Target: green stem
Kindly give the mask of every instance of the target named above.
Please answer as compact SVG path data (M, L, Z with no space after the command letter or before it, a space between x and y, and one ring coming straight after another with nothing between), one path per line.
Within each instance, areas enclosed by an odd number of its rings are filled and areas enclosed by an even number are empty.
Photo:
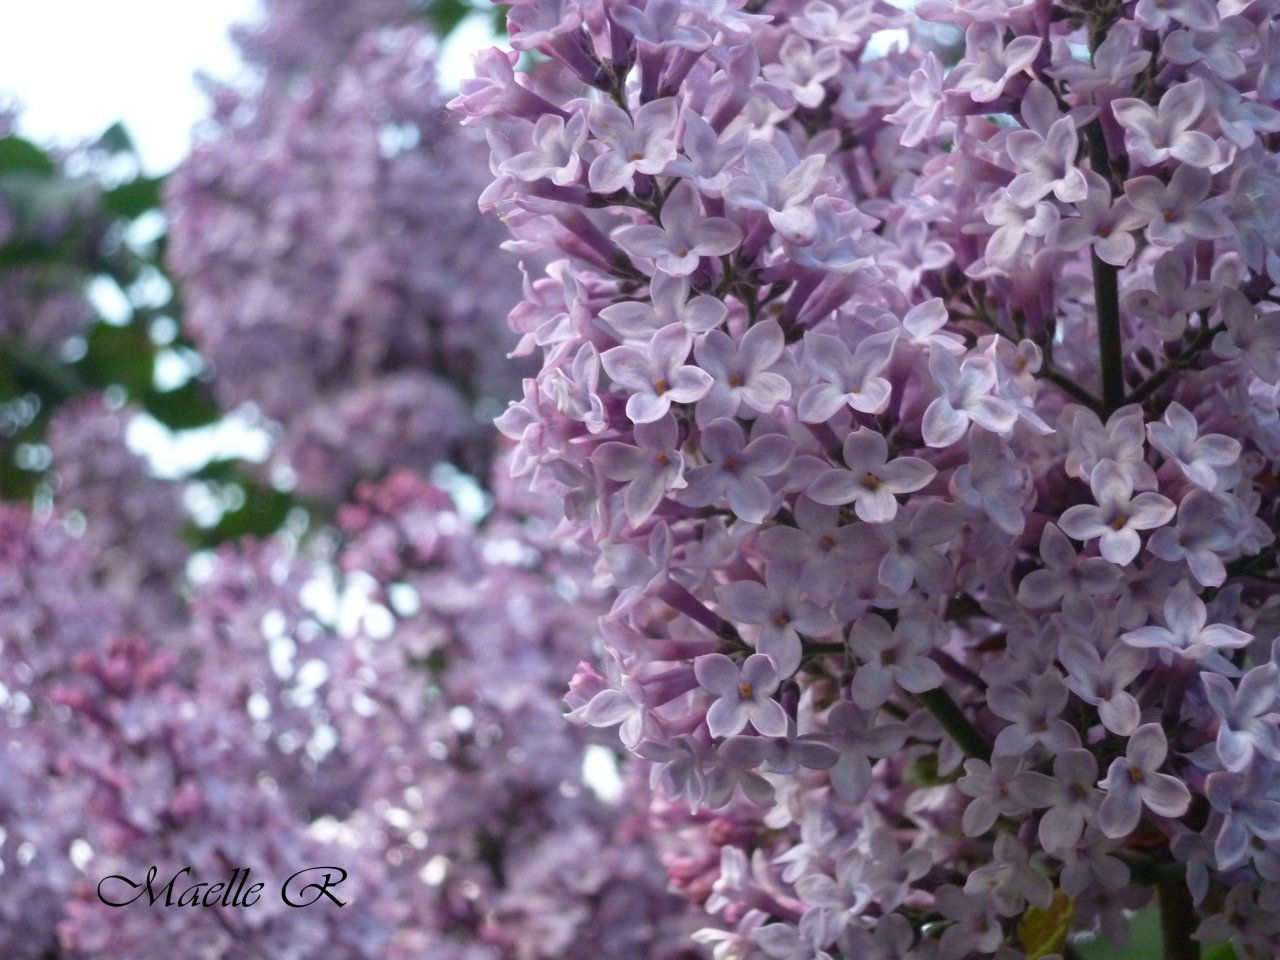
M1102 261L1094 251L1091 255L1092 261L1102 378L1102 417L1104 421L1123 404L1125 393L1117 269Z
M931 713L947 733L964 751L967 756L978 759L989 760L991 755L991 747L981 733L969 720L946 691L942 687L915 695L915 699Z
M1196 910L1184 877L1164 879L1156 887L1160 913L1164 960L1200 960L1200 944L1192 938L1198 924Z

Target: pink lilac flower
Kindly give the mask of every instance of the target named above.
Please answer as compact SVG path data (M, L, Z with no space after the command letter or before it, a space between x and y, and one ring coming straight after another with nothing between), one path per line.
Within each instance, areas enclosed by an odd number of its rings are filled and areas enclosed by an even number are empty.
M592 459L600 473L608 478L628 484L624 504L628 520L634 526L639 526L651 515L668 491L685 487L684 458L678 449L679 430L675 418L668 414L655 421L638 424L635 429L636 446L614 441L602 444L592 453Z
M1153 167L1171 158L1198 168L1208 168L1222 162L1222 153L1213 138L1195 127L1204 109L1206 96L1203 81L1193 80L1171 86L1161 98L1158 107L1154 108L1142 100L1130 98L1114 101L1110 106L1117 120L1125 129L1125 148L1136 161L1145 167Z
M1245 673L1234 687L1226 677L1205 671L1200 676L1209 703L1221 722L1215 743L1217 754L1225 769L1238 774L1249 766L1256 752L1274 761L1280 761L1280 728L1275 711L1280 670L1275 662L1257 665Z
M1069 699L1069 692L1056 670L1038 675L1031 682L1029 692L1012 685L995 686L989 691L988 702L993 713L1011 722L997 736L993 749L993 757L1020 755L1036 744L1040 744L1057 754L1080 746L1080 738L1075 729L1060 716Z
M1168 749L1165 733L1159 724L1147 724L1138 728L1128 740L1125 758L1116 758L1108 769L1107 776L1098 784L1107 791L1097 813L1098 825L1105 835L1112 838L1120 838L1132 833L1137 826L1143 806L1160 816L1179 817L1186 813L1192 799L1186 783L1171 775L1157 772L1165 761Z
M1214 284L1203 280L1189 283L1187 264L1177 251L1169 250L1158 259L1152 272L1155 288L1141 288L1128 293L1124 300L1125 307L1135 316L1152 325L1164 340L1178 340L1185 333L1189 316L1211 306L1218 298L1219 292Z
M1047 808L1040 818L1037 838L1045 849L1052 852L1072 850L1079 843L1087 825L1095 819L1101 793L1094 786L1097 776L1097 762L1092 751L1073 747L1059 753L1054 758L1052 776L1032 771L1023 772L1017 777L1014 788L1033 809Z
M1109 184L1096 174L1089 172L1084 175L1088 184L1088 195L1074 205L1078 216L1059 220L1049 232L1047 241L1050 245L1073 251L1088 246L1105 262L1118 267L1126 266L1137 248L1132 232L1148 224L1149 217L1135 209L1125 196L1113 200Z
M555 114L546 114L539 118L532 133L533 149L516 155L500 164L499 170L527 181L536 181L548 176L556 185L565 186L578 182L582 165L579 153L586 141L588 133L585 115L577 114L566 121Z
M1175 400L1166 408L1162 421L1147 424L1147 432L1152 446L1177 465L1187 479L1199 486L1212 491L1218 486L1220 468L1229 467L1239 459L1241 448L1239 441L1222 434L1208 434L1198 437L1199 425L1193 414Z
M942 394L931 402L925 411L922 423L922 435L927 446L934 447L950 446L965 435L971 423L997 434L1007 433L1017 420L1017 415L1009 403L991 394L997 382L994 364L986 357L969 357L960 362L947 350L931 350L929 357L929 372Z
M1182 580L1168 595L1163 607L1165 626L1148 625L1122 634L1120 639L1131 646L1155 648L1166 658L1174 654L1194 660L1206 660L1220 666L1224 661L1219 651L1243 647L1253 639L1251 635L1227 624L1215 623L1209 624L1206 604L1193 592L1188 581Z
M850 689L850 696L857 705L868 710L878 707L892 696L896 686L916 694L941 686L943 679L941 669L928 655L933 649L933 630L930 621L917 618L904 618L891 628L883 618L869 613L855 622L850 632L849 648L862 660L855 673Z
M1224 80L1236 80L1246 71L1246 65L1240 53L1252 45L1256 37L1256 26L1243 17L1229 16L1204 29L1197 29L1192 25L1173 31L1167 35L1162 46L1162 53L1170 63L1182 66L1201 64Z
M701 432L698 446L709 462L705 465L692 467L686 475L687 487L678 494L680 501L691 506L708 506L724 498L735 513L749 522L761 522L768 513L775 495L763 478L778 476L791 460L795 442L782 434L766 432L748 442L741 426L733 420L722 418L711 422Z
M676 157L676 151L671 136L677 120L677 101L671 97L644 104L633 118L615 104L601 102L593 105L588 115L589 128L606 149L592 161L588 171L588 182L592 190L604 193L631 188L636 174L658 174Z
M690 275L697 267L701 257L716 256L732 252L742 240L741 230L731 221L718 217L704 218L696 189L682 181L669 195L659 215L660 225L638 224L623 228L613 238L629 254L653 259L657 269L676 277Z
M1099 719L1106 729L1120 736L1129 736L1137 728L1140 718L1140 704L1127 688L1146 669L1148 658L1146 651L1123 645L1113 646L1103 657L1092 643L1076 637L1066 637L1059 646L1059 659L1067 672L1065 683L1081 700L1097 707Z
M1195 580L1204 586L1219 587L1226 581L1227 572L1223 558L1235 549L1240 535L1232 528L1224 501L1203 489L1196 489L1187 494L1179 504L1176 525L1155 531L1148 542L1148 548L1153 555L1168 561L1184 561Z
M772 369L782 356L785 344L781 328L776 321L766 320L752 326L738 342L721 330L710 330L695 345L695 356L700 366L713 377L714 383L709 393L699 401L697 413L700 422L709 422L718 418L739 416L742 408L759 413L769 413L791 397L791 385L788 379Z
M1174 247L1188 238L1211 239L1228 235L1232 229L1218 202L1208 198L1212 183L1210 171L1184 163L1178 167L1167 185L1154 176L1137 177L1126 182L1125 195L1136 211L1148 218L1145 235L1154 244L1165 247Z
M742 731L748 723L763 736L772 737L785 736L787 729L787 718L781 706L772 696L780 684L778 671L771 657L758 653L747 657L740 668L723 654L709 654L695 659L694 666L700 687L718 697L707 712L708 729L714 737L730 737Z
M727 203L740 209L765 211L774 228L787 239L802 244L812 239L816 226L810 198L823 171L825 157L816 155L799 158L792 146L784 141L778 143L758 139L748 142L745 157L746 175L733 179L725 190L724 197Z
M1051 193L1063 203L1074 203L1085 199L1088 192L1088 186L1084 175L1074 162L1080 140L1074 123L1070 117L1062 117L1054 122L1043 136L1034 130L1017 130L1009 134L1006 143L1009 156L1021 171L1007 187L1008 196L1021 206L1028 207Z
M1175 22L1194 28L1205 30L1213 29L1218 24L1218 12L1211 0L1139 0L1134 12L1134 20L1145 29L1153 31L1163 31Z
M1268 383L1280 383L1280 310L1259 309L1237 291L1228 289L1222 292L1219 308L1225 329L1216 335L1213 341L1213 349L1216 354L1227 359L1243 358L1257 376Z
M1090 484L1097 506L1082 504L1068 508L1059 519L1059 526L1066 535L1082 541L1099 540L1099 548L1103 557L1114 564L1126 565L1136 557L1141 547L1138 531L1161 527L1175 517L1176 507L1171 501L1159 494L1145 491L1133 497L1133 485L1130 479L1112 460L1102 460L1090 473Z
M880 413L888 404L891 392L890 382L878 375L889 362L897 335L895 330L871 335L861 340L853 353L843 340L828 335L807 331L804 338L806 367L816 375L817 382L808 388L800 398L797 411L801 421L814 423L827 421L843 406L865 413Z
M614 383L632 391L626 405L628 417L636 424L650 423L659 420L670 410L672 403L692 403L707 395L713 384L712 376L698 367L684 362L689 359L693 344L692 334L683 325L671 324L654 335L646 350L628 346L613 347L601 355L601 364Z
M798 669L803 653L801 635L815 638L828 636L836 627L836 622L830 611L806 599L804 585L798 581L794 572L770 567L763 583L755 580L740 580L719 587L715 593L726 616L737 623L757 625L761 630L755 645L757 652L770 655L776 663L779 677L790 678Z
M947 89L969 94L976 103L988 103L997 99L1003 91L1010 78L1031 64L1040 48L1041 42L1038 37L1018 36L1006 45L1002 39L1000 30L994 23L982 22L971 25L966 31L966 56L959 68L952 71L948 78Z
M888 461L888 443L880 433L863 427L846 437L843 448L844 469L830 470L819 475L807 489L806 494L818 503L837 505L852 503L858 517L866 522L879 523L892 520L897 514L896 495L917 491L928 485L938 472L927 461L913 457L899 457Z

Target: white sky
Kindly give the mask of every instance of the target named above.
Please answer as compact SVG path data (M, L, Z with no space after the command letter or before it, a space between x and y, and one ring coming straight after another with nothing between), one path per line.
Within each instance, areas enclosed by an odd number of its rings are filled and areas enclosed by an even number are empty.
M0 102L18 101L21 106L19 132L33 141L69 143L97 136L116 121L123 121L138 147L147 173L168 173L186 155L192 128L207 114L207 104L193 78L198 70L223 79L236 76L240 60L226 33L231 24L256 20L260 12L259 0L0 0ZM130 446L147 454L157 472L171 477L188 473L214 456L243 456L260 461L266 454L266 435L233 417L215 426L176 437L150 418L137 416L130 427ZM442 81L447 88L469 73L474 52L494 42L487 15L464 20L446 47L441 60Z
M23 106L19 132L37 142L69 142L98 135L117 120L123 120L138 145L148 173L168 173L186 154L192 127L207 113L206 103L193 78L197 69L224 79L236 75L239 58L226 35L230 24L257 19L259 0L0 0L0 100L17 99ZM468 74L473 51L492 42L483 18L476 18L459 29L448 48L441 68L446 77Z
M40 142L69 141L99 134L117 120L123 120L139 144L148 172L168 172L185 154L192 125L207 112L204 100L192 78L197 69L225 78L234 75L239 61L226 35L229 24L256 18L258 0L0 0L0 95L15 96L23 106L20 129L24 136Z

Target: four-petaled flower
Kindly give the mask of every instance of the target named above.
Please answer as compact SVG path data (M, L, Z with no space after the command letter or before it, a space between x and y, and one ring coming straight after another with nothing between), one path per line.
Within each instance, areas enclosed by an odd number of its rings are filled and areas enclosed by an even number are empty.
M1139 727L1129 739L1125 757L1113 760L1106 777L1098 783L1108 791L1099 808L1097 818L1098 826L1106 836L1115 839L1126 837L1137 827L1143 805L1159 816L1174 818L1182 816L1189 809L1191 798L1189 790L1183 781L1171 775L1157 772L1167 757L1168 745L1164 731L1159 724L1151 723Z
M716 737L728 737L740 733L749 722L759 734L769 737L782 737L787 733L787 718L782 706L771 696L781 683L772 657L758 653L749 655L740 668L726 655L714 653L699 657L694 662L695 675L701 688L718 697L706 713L709 732Z
M1097 505L1081 504L1068 508L1059 519L1059 526L1068 536L1081 541L1100 540L1099 548L1102 556L1114 564L1125 566L1136 557L1142 545L1137 531L1161 527L1175 516L1176 507L1168 498L1153 492L1143 492L1134 497L1132 479L1112 460L1103 460L1094 467L1090 475L1090 483Z
M897 514L897 495L916 491L926 486L937 474L936 468L920 458L902 456L889 461L887 442L882 434L864 427L852 433L844 440L843 453L846 469L832 469L818 476L806 491L808 496L819 503L831 505L853 504L858 517L866 522L879 523L892 520Z
M628 254L652 258L657 269L673 276L687 276L696 269L701 257L727 254L734 250L742 240L742 231L732 222L723 218L703 216L698 191L688 181L681 181L668 197L659 215L660 225L636 224L620 229L613 238Z
M687 364L693 343L692 334L682 324L671 324L654 335L646 350L629 346L614 347L601 354L601 363L615 385L632 391L626 403L626 414L636 425L660 420L670 409L672 403L692 403L704 397L714 384L710 374L698 367Z
M1235 674L1236 670L1218 651L1222 649L1233 649L1245 646L1253 639L1251 634L1225 624L1207 624L1207 606L1192 590L1189 581L1183 580L1168 594L1163 607L1165 626L1149 625L1125 632L1120 638L1123 642L1136 647L1150 647L1158 650L1167 663L1173 654L1222 668L1229 674Z

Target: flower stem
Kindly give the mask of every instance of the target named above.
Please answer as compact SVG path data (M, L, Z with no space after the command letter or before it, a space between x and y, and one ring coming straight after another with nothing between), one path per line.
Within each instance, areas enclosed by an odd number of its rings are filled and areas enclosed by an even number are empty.
M937 688L923 693L915 694L915 699L930 712L948 734L964 751L967 756L984 760L990 760L991 748L982 734L969 720L944 688Z
M1192 938L1197 926L1197 916L1193 901L1184 877L1161 879L1156 887L1160 913L1164 960L1200 960L1200 943Z
M1104 421L1123 404L1125 395L1117 269L1100 259L1094 251L1092 255L1093 274L1102 378L1102 417Z

